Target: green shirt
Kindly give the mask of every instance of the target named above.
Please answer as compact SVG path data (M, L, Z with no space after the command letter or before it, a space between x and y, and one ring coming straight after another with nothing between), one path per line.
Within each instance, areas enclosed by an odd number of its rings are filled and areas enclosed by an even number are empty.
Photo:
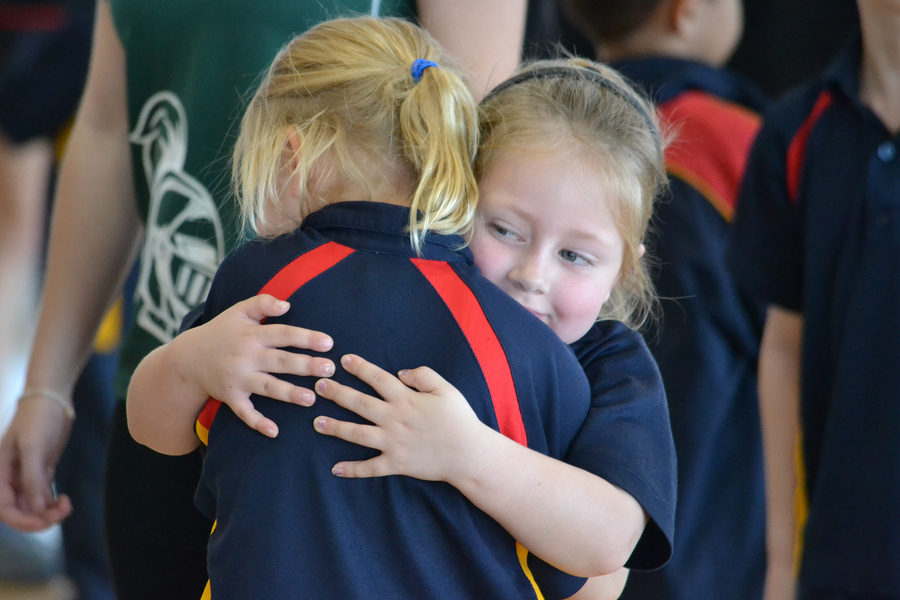
M133 369L149 351L174 337L185 314L205 299L211 279L220 261L239 239L238 215L230 188L231 153L244 106L278 51L293 37L319 22L337 17L367 14L413 18L414 0L352 1L331 2L291 0L110 0L114 22L127 56L127 88L134 180L138 205L146 226L135 296L114 387L118 397L124 398Z

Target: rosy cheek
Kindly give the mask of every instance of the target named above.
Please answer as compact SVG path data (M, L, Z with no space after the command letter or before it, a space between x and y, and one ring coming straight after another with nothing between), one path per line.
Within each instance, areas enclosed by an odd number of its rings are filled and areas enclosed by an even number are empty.
M481 271L483 276L496 285L502 288L506 280L504 266L505 262L503 250L500 245L489 238L485 237L480 239L476 237L471 245L471 249L476 264Z

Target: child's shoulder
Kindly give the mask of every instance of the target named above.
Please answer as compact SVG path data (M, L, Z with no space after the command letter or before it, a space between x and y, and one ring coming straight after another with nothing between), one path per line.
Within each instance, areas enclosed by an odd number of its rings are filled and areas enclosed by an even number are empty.
M210 289L211 308L225 308L236 302L260 293L264 285L268 282L294 260L319 246L324 242L320 239L313 239L299 231L272 238L257 238L243 242L229 252L216 271Z
M651 95L658 104L664 104L677 98L686 92L701 93L714 100L727 102L757 113L764 111L770 102L767 96L749 80L729 69L693 60L663 55L653 55L645 57L626 59L613 65L627 77Z
M611 320L603 320L595 323L585 335L570 346L581 366L589 373L601 365L604 371L617 368L647 370L651 375L658 374L658 368L642 335L619 321Z

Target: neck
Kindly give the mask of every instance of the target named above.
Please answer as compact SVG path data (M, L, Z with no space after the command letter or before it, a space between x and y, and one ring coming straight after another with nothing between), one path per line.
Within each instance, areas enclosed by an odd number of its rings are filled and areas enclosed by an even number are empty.
M331 163L324 161L316 165L310 178L307 197L308 209L307 213L327 205L348 201L365 201L385 203L409 207L414 189L414 175L411 168L405 162L397 161L392 169L385 161L377 162L369 161L363 156L357 156L355 163L359 173L367 176L363 182L343 173Z
M615 62L635 57L652 56L666 56L691 60L696 59L691 54L690 50L684 42L676 36L662 34L648 31L647 33L639 32L628 38L615 43L605 44L597 48L597 59L602 62Z
M859 2L860 21L863 37L863 46L859 93L862 102L872 110L892 133L900 132L900 5L896 2L892 3L878 2Z

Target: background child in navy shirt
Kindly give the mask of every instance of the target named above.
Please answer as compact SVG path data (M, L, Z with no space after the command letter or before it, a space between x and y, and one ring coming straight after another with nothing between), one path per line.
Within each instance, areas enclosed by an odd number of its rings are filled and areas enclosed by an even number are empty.
M624 4L612 1L565 0L561 3L572 24L593 42L596 53L654 96L664 122L672 128L676 138L665 151L672 196L656 208L651 251L659 265L653 279L661 299L662 315L644 335L664 377L678 459L678 505L673 559L660 571L632 574L622 597L689 600L759 599L764 577L764 501L760 439L756 397L756 367L763 311L740 292L726 265L725 251L739 186L764 103L759 92L723 68L741 36L741 0L662 0Z
M589 240L581 239L568 211L549 210L568 225L541 239L541 249L549 263L541 265L547 272L587 281L586 305L578 307L575 330L560 330L572 342L590 329L606 299L613 295L604 312L609 316L633 317L648 307L651 296L642 262L642 240L654 198L662 182L661 146L651 108L612 73L598 73L583 62L537 66L490 99L483 110L483 132L495 134L484 148L483 173L507 173L501 179L506 211L519 212L511 203L519 194L508 187L516 175L540 166L544 179L570 181L566 194L580 193L573 205L581 210L575 222L585 221ZM531 474L519 484L527 487L549 470L564 469L555 485L543 488L563 502L565 514L540 500L542 518L497 517L521 541L558 565L586 574L616 546L607 532L601 539L584 531L594 517L573 515L570 511L586 509L589 515L601 515L610 509L606 500L610 484L589 472L609 473L611 480L637 499L653 519L631 561L636 567L653 568L665 562L670 552L674 488L674 459L664 400L657 370L639 337L623 325L609 322L593 327L578 352L585 368L593 372L594 401L592 409L566 459L589 470L574 469L510 443L517 467L509 472ZM500 501L507 510L525 498L491 475L489 493L473 499L477 504ZM595 492L587 492L588 502L571 502L572 495L562 492L586 480ZM252 411L247 420L261 430L273 433L274 423ZM629 191L616 195L611 209L603 199L613 179ZM592 125L594 142L572 145L574 133ZM540 192L532 196L530 211L550 209ZM196 328L221 335L224 319ZM138 388L149 379L139 374L133 385L132 402L139 401ZM566 597L578 587L554 590L548 597ZM547 570L539 561L527 560L526 567ZM632 149L631 157L616 154L621 145ZM573 539L576 535L589 539L588 547ZM532 290L533 298L547 294L547 290ZM231 313L250 312L246 303ZM614 439L607 450L598 440ZM562 534L562 527L575 527L570 534ZM509 442L497 435L495 442L502 445ZM583 179L565 176L587 172ZM559 409L568 413L567 400ZM589 148L607 160L595 158ZM594 580L589 587L604 583Z
M900 401L900 208L900 161L897 156L900 127L900 2L858 1L861 31L821 76L783 98L767 115L750 159L734 229L733 266L741 282L769 304L760 357L760 397L766 465L768 570L765 599L900 599ZM794 578L795 532L800 518L795 497L798 479L808 498L808 516L803 531L799 578ZM793 457L798 440L802 441L802 468L797 470Z

